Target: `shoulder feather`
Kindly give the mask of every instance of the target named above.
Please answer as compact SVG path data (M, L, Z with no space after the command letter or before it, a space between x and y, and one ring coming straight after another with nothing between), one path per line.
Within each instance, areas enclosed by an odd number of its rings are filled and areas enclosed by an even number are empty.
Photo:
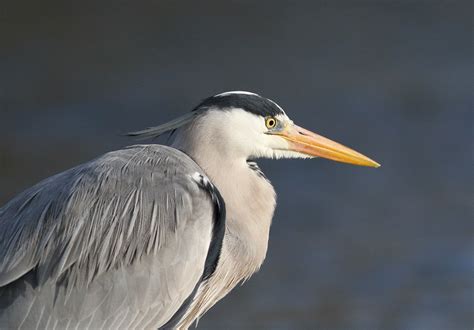
M88 285L95 277L111 269L132 263L147 254L158 253L170 235L174 235L193 213L193 200L202 198L202 207L212 208L214 203L188 174L202 171L187 155L168 147L152 145L148 146L136 146L106 154L92 161L47 179L21 194L0 209L0 287L12 282L31 270L35 270L38 284L51 280L74 286Z

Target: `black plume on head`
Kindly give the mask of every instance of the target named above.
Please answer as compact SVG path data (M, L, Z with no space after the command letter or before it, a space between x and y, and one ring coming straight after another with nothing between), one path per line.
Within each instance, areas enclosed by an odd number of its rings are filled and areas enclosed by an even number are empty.
M284 114L284 112L277 104L270 100L256 94L245 92L229 92L209 97L204 100L190 112L183 115L167 123L155 127L151 127L143 130L128 133L125 135L137 137L139 139L144 139L155 138L165 133L173 132L173 131L182 126L187 124L211 108L215 108L225 110L233 108L240 108L251 113L264 117Z
M241 93L225 93L209 97L202 101L193 111L199 111L208 108L214 107L225 110L231 108L240 108L251 113L264 117L284 114L284 111L274 102L257 94Z

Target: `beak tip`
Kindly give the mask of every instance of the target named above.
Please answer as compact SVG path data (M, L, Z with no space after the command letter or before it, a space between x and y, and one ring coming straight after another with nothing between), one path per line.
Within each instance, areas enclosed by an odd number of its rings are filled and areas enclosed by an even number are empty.
M374 161L371 161L370 165L368 166L375 168L380 168L381 166L382 165Z
M364 156L366 159L366 160L363 165L374 168L378 168L382 165L377 162L369 158Z

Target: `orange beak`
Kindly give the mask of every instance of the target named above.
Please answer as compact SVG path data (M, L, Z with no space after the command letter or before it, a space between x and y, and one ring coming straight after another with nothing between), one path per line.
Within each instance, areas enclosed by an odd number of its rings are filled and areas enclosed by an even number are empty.
M363 166L375 167L376 168L380 167L380 164L367 157L362 154L329 139L314 133L310 131L295 125L289 125L282 131L275 134L282 137L288 141L290 150L313 156L325 158L340 162Z

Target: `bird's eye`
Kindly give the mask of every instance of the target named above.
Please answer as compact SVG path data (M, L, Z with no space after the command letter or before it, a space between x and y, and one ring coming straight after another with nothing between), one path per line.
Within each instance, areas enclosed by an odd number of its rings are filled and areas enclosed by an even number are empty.
M265 124L268 129L271 129L275 127L277 123L277 120L273 117L266 117L265 120Z

